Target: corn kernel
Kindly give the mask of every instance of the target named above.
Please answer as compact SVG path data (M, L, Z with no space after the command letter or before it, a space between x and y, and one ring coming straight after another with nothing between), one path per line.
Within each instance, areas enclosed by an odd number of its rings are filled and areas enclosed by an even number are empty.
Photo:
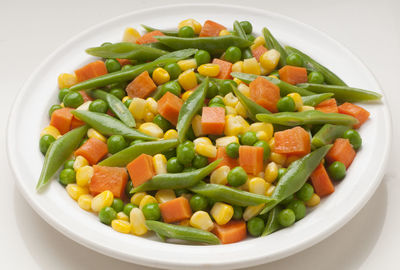
M87 211L91 211L91 207L92 199L93 199L92 195L88 194L82 194L78 199L78 204L80 208Z
M233 81L238 85L242 83L243 83L240 79L236 78L233 78Z
M271 151L274 151L275 143L274 137L272 137L268 142L268 143L270 147Z
M221 202L218 202L214 204L210 212L212 216L218 225L223 225L229 222L231 219L233 215L234 211L232 206Z
M131 198L130 202L135 205L139 206L141 201L147 194L146 192L137 192L139 193L135 193Z
M257 216L262 210L264 208L265 204L266 203L263 203L258 205L252 206L248 206L243 213L243 218L246 222L247 221L253 217Z
M228 106L235 107L236 105L239 101L237 97L232 94L234 93L229 93L225 95L223 99L225 105Z
M244 131L244 128L241 123L237 116L229 115L228 114L225 118L226 120L224 130L224 134L228 136L236 136Z
M211 140L207 137L200 137L196 138L193 142L195 146L196 145L200 143L202 143L208 145L213 145Z
M291 156L288 156L285 162L284 167L288 167L291 163L301 158L300 156L293 155L289 155Z
M144 117L144 121L148 123L148 122L152 122L155 116L154 114L150 112L146 112Z
M177 63L180 68L182 71L191 70L195 69L197 67L197 63L195 59L193 58L191 59L187 59L178 61Z
M124 96L121 101L123 102L121 103L124 103L131 98L128 96Z
M236 116L237 114L235 108L230 106L226 106L225 108L226 112L226 115L231 115Z
M189 26L193 28L195 33L195 34L199 34L202 28L202 25L200 23L193 19L187 19L182 21L181 21L178 26L178 30L179 29L184 26Z
M308 200L305 204L307 205L305 206L312 207L313 207L319 204L320 202L320 197L315 193L314 193L311 198L312 199Z
M245 73L259 75L261 74L260 67L260 66L256 59L253 57L254 58L244 59L243 64L243 72Z
M314 110L316 109L312 106L307 106L305 105L301 107L297 110L300 112L305 111Z
M133 98L131 103L129 106L129 110L135 119L139 120L143 120L145 116L146 110L146 102L144 99L135 97L136 98Z
M130 219L131 229L131 233L138 236L142 235L146 234L148 230L145 224L145 218L141 209L137 208L133 208L130 213Z
M275 152L271 152L270 159L270 161L272 161L276 163L278 165L284 166L283 165L285 164L287 156L283 154L280 154Z
M224 29L219 32L219 36L222 36L231 35L231 34L228 30Z
M303 106L303 102L301 96L297 93L291 93L287 95L287 96L292 98L295 103L296 110L298 110Z
M61 105L60 106L63 108L65 107L63 102L59 104Z
M178 80L179 84L186 90L190 90L196 87L197 85L197 78L193 70L190 69L185 71L179 75Z
M227 178L230 168L230 167L225 165L216 169L211 173L210 178L210 183L215 184L225 185L228 183Z
M243 72L243 61L239 61L235 62L232 66L232 72Z
M93 175L93 168L90 166L84 166L76 170L76 182L79 186L83 186L83 187L88 185Z
M190 220L189 219L185 219L179 222L180 227L181 226L184 226L189 227L190 225Z
M259 63L260 67L260 75L264 76L268 74L269 72L270 74L270 71L266 69L260 64Z
M217 154L217 148L213 145L205 144L201 143L197 143L199 144L195 145L195 150L197 154L210 158L215 158Z
M167 161L166 157L162 154L157 154L153 157L152 162L153 160L153 166L156 174L163 174L167 173Z
M73 166L73 168L76 172L79 168L89 165L89 162L82 156L77 156L75 160Z
M249 127L249 131L257 132L262 131L266 133L267 139L264 140L267 141L271 139L273 134L273 125L269 123L259 122L258 122L251 124Z
M248 117L247 116L247 111L245 107L243 106L241 102L238 102L235 107L235 109L236 113L244 118Z
M95 212L99 212L103 207L110 206L112 205L114 197L112 192L108 190L104 191L93 198L91 206L92 206L92 210Z
M164 69L160 67L158 67L153 71L152 76L153 81L158 85L164 84L170 80L170 76L168 72Z
M268 183L263 179L259 177L255 177L250 179L248 184L249 186L249 192L258 194L263 195L264 195L270 184Z
M141 37L140 36L139 32L135 29L130 27L127 27L124 32L122 41L125 42L129 42L136 43L136 40Z
M197 71L202 75L212 77L214 77L218 75L220 71L220 69L219 65L215 64L208 63L210 64L204 64L198 67Z
M164 134L163 135L163 130L156 124L151 122L147 122L142 124L141 124L138 130L143 133L157 138L162 138Z
M115 219L116 220L112 220L111 225L112 228L116 231L121 233L128 234L131 232L131 224L127 221Z
M265 177L264 175L265 180L269 183L272 183L277 179L278 175L278 167L276 163L274 162L269 162L265 169Z
M154 114L155 116L158 112L158 106L157 102L154 98L150 97L149 96L146 100L146 110Z
M269 188L267 190L265 194L267 196L272 196L273 193L275 189L275 185L273 185L271 184Z
M258 47L258 46L265 45L266 43L265 38L263 36L259 36L257 37L256 37L251 46L251 49L254 49Z
M129 217L122 211L117 213L117 218L118 220L129 221Z
M58 129L55 127L51 125L48 126L42 130L41 134L40 135L41 138L43 135L50 135L54 137L56 139L61 136L61 135Z
M63 73L59 75L58 80L58 84L60 89L67 88L69 88L77 83L77 78L75 74L73 74Z
M236 118L241 125L242 125L243 131L243 132L247 132L250 126L249 124L242 116L238 115L237 114Z
M158 203L155 197L154 197L150 195L145 195L140 202L139 207L141 209L146 205L152 203Z
M250 97L250 89L248 85L247 87L247 85L243 83L238 85L238 89L241 93L247 97Z
M260 56L260 63L261 65L264 69L267 75L268 72L269 73L274 70L277 66L279 62L280 58L280 54L277 50L273 49L269 50Z
M267 133L263 131L259 131L257 132L256 133L257 139L259 140L268 141L270 139L267 134Z
M166 140L169 139L176 139L178 138L178 134L176 130L175 129L171 129L167 131L166 131L163 138Z
M207 212L203 211L197 211L191 216L190 221L190 225L193 227L203 230L207 231L211 231L213 229L214 225L213 220L212 222L211 218Z
M90 128L87 132L87 136L90 138L95 138L102 141L102 142L106 142L107 140L103 135L94 129L92 128Z
M239 143L238 137L236 136L224 136L226 137L221 137L217 139L216 140L216 147L226 147L228 144L233 143Z
M184 101L186 101L193 92L193 90L188 90L190 91L186 91L182 94L181 99Z
M201 121L202 117L199 115L195 115L195 117L193 118L191 123L193 131L196 137L198 137L204 135L202 130L202 126Z
M155 195L156 200L157 198L158 203L162 203L175 199L176 197L174 190L170 189L166 189L162 190L158 190L156 194Z
M92 102L93 101L87 101L85 102L75 109L77 110L84 111L88 111L89 109L89 107Z

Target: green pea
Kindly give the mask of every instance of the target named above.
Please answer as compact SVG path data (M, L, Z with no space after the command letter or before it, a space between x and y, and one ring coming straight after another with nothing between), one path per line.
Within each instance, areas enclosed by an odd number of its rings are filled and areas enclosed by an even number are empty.
M115 89L111 89L109 93L113 95L119 99L122 100L122 98L126 96L126 94L125 90L124 90L120 88L113 88Z
M210 62L211 58L210 54L207 51L203 50L198 50L195 54L195 59L198 67L199 66Z
M224 104L216 103L212 103L208 105L210 106L208 107L220 107L225 109L226 111L226 108Z
M126 185L125 188L125 195L129 198L133 195L129 192L132 190L133 186L133 184L131 180L128 180Z
M223 96L224 96L233 91L233 86L237 87L237 83L232 80L224 80L220 83L219 94Z
M161 212L158 203L151 203L144 205L142 209L143 215L144 215L146 220L160 220L161 216Z
M174 190L176 197L179 197L185 194L189 194L191 192L188 190L183 188L181 189L176 189Z
M239 157L239 149L240 145L238 143L234 142L227 144L225 151L226 149L226 154L230 157L235 159Z
M278 102L277 103L277 108L279 112L294 112L296 109L295 103L293 99L294 98L288 97L290 96L286 96L281 98L280 98Z
M345 177L346 173L346 169L345 165L341 162L338 161L334 161L328 168L328 173L331 178L336 181L340 181L341 180Z
M208 105L210 106L210 104L220 104L224 105L224 102L222 98L218 96L215 97L210 100Z
M172 124L167 120L159 114L157 114L153 119L153 123L155 123L157 125L165 132L168 130L173 128Z
M66 94L63 100L65 107L76 108L80 106L80 105L84 103L84 100L82 96L79 92L70 91L70 92Z
M165 65L164 68L169 74L170 75L170 79L173 80L177 79L179 75L180 75L182 71L177 63L172 63Z
M303 60L301 56L295 53L291 53L293 54L288 55L286 59L286 64L288 65L302 67L304 64Z
M130 143L130 146L138 144L145 142L146 141L139 139L137 139L133 141Z
M323 84L325 79L324 78L323 74L319 72L315 71L313 71L308 74L308 82L311 83L319 84Z
M182 89L180 85L177 81L170 81L160 86L162 87L162 91L163 93L170 92L175 95L179 97L180 97Z
M207 208L209 203L207 198L201 195L195 194L197 195L192 196L192 197L190 200L190 206L193 211L193 212L200 211L205 211Z
M184 38L190 38L194 37L195 33L193 28L189 26L184 26L180 28L178 32L178 36Z
M196 154L193 160L192 161L192 166L197 169L202 168L208 165L208 158L200 155Z
M285 209L281 211L278 216L279 223L284 227L288 227L294 224L295 220L295 213L290 209Z
M66 185L77 182L76 181L76 174L74 170L69 168L65 169L63 169L60 173L59 177L59 181L62 185Z
M285 168L279 168L278 171L278 180L286 173L287 169Z
M68 168L73 169L73 167L75 160L71 159L69 160L67 160L64 164L63 168L66 169Z
M52 135L46 134L40 138L39 145L40 150L44 156L47 153L48 149L52 143L56 140Z
M357 131L353 129L349 129L344 133L343 138L348 139L352 145L355 150L357 150L361 147L362 143L362 139L360 135Z
M227 178L228 182L231 186L236 187L243 185L247 180L248 177L246 172L245 171L242 167L239 166L234 168L228 173Z
M242 56L242 52L241 52L240 48L234 46L229 46L225 52L224 59L229 62L234 63L240 60Z
M113 73L111 72L119 71L121 68L121 66L119 62L115 59L107 59L105 62L106 70L107 68L108 73Z
M123 211L129 218L130 214L130 213L133 208L137 208L137 206L131 203L127 203L127 205L126 203L123 209Z
M281 205L285 205L285 206L289 204L294 198L294 195L290 195L290 196L286 198L280 202Z
M258 217L254 217L247 221L247 229L250 235L257 237L261 235L264 229L265 225L264 220Z
M106 101L99 99L95 99L97 100L92 101L89 106L89 111L93 112L106 113L108 109L108 105Z
M297 221L305 217L306 213L306 207L304 202L299 200L293 199L287 206L287 208L292 210L294 212L295 216L295 220Z
M167 162L167 172L170 173L179 173L183 171L184 167L178 160L176 157L171 157Z
M254 42L255 38L255 36L251 34L247 34L247 38L250 42Z
M107 225L110 225L113 220L117 218L117 213L112 207L106 206L101 209L98 215L101 222Z
M241 21L240 24L243 29L244 30L247 35L248 33L248 35L252 33L253 28L251 23L248 21Z
M234 213L233 214L232 218L236 220L238 220L242 219L243 213L243 208L239 206L233 206Z
M128 109L130 105L132 101L132 100L133 99L129 98L124 102L124 104Z
M213 99L218 93L218 87L216 83L212 81L209 81L208 89L207 91L206 98L209 99Z
M62 89L59 91L58 98L60 102L63 102L63 100L66 94L67 94L71 91L67 88L63 88L65 89Z
M254 145L257 141L258 140L255 132L251 131L248 131L243 134L240 141L242 145Z
M253 144L255 145L252 146L261 147L265 150L263 152L264 154L264 160L266 160L270 157L271 151L269 144L266 141L260 140Z
M122 135L111 135L107 140L108 153L114 154L122 150L128 146L128 145L125 139Z
M122 65L121 71L124 71L132 69L134 66L130 64L128 64L123 66Z
M166 158L168 161L171 157L172 158L176 156L176 148L172 148L163 152L162 153Z
M116 212L119 212L123 211L124 206L124 202L119 198L114 198L113 202L111 206Z
M182 145L187 147L194 148L195 146L193 142L189 140L186 140L186 141L182 143Z
M300 200L305 201L309 201L311 198L314 192L314 189L312 185L308 183L305 183L302 187L297 193L296 191L296 197Z
M177 158L180 163L184 165L190 165L195 156L195 151L193 147L186 146L182 144L177 147Z
M51 119L52 114L55 110L62 109L62 107L60 105L56 104L54 105L52 105L49 110L49 116Z

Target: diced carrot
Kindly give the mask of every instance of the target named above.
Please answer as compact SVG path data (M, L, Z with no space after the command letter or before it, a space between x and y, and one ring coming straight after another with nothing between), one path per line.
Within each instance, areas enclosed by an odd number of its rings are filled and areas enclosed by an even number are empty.
M326 100L318 104L315 108L317 110L327 113L338 113L338 108L337 104L336 99L332 98L327 100Z
M63 108L56 110L52 113L51 118L50 124L58 129L62 135L68 132L71 128L71 124L73 117L72 113L71 112L72 108Z
M169 92L166 92L162 98L158 101L158 111L160 114L162 116L170 122L175 125L176 125L178 120L179 112L183 104L183 102L180 98L173 94Z
M221 161L218 165L217 168L221 167L222 166L228 166L232 169L235 167L239 166L239 162L238 159L236 159L232 158L227 155L225 147L218 147L217 150L217 154L215 158L209 158L209 161L210 163L218 159L221 159Z
M280 79L288 83L295 85L301 83L306 83L308 79L307 75L307 71L305 67L300 67L287 65L285 66L279 70L279 75Z
M219 33L223 30L227 30L225 29L227 28L222 25L210 20L206 20L199 34L199 37L208 37L219 36Z
M244 145L246 146L240 146L239 149L239 163L242 168L249 174L256 175L262 171L263 171L263 165L264 149L261 147L252 146L248 146Z
M218 74L215 78L222 79L232 79L232 77L230 74L232 71L232 63L227 61L222 60L217 58L214 58L212 62L214 64L215 64L219 65L220 70Z
M339 113L346 114L355 117L357 120L358 118L359 123L354 125L353 127L356 128L358 128L369 118L370 114L368 111L361 107L351 103L346 102L341 105L338 108Z
M341 138L337 138L339 139L336 139L332 147L329 151L326 156L326 160L330 163L337 161L342 162L345 166L347 168L350 166L356 155L356 153L348 139Z
M102 166L94 165L93 168L93 175L90 182L89 186L89 190L92 195L95 196L100 193L104 191L108 190L112 192L114 196L119 198L123 197L125 187L128 179L128 175L125 168L113 167Z
M141 37L136 40L136 43L139 44L145 44L158 42L158 40L153 36L161 36L165 35L161 32L157 30L155 31L149 32L145 34Z
M131 82L127 85L126 90L127 93L129 97L147 98L157 87L156 85L149 75L148 71L144 71Z
M164 221L164 222L169 223L178 222L187 219L191 217L192 213L189 202L186 198L181 196L172 200L159 204L159 209L160 207L162 217Z
M282 131L276 132L274 135L274 152L281 154L295 155L302 156L306 155L306 154L310 153L311 148L310 137L309 133L301 127L296 127Z
M202 112L201 124L202 128L202 132L205 134L219 135L223 134L225 125L225 108L219 107L203 107Z
M116 59L119 63L121 66L121 67L125 65L132 64L132 61L129 59L124 59L116 58Z
M103 75L108 74L107 69L104 62L99 60L92 62L79 69L75 70L75 72L78 82L80 82L93 78Z
M96 164L108 153L108 149L107 144L100 140L96 138L89 138L82 146L75 151L75 156L79 156L80 155L87 159L90 165L92 165Z
M232 220L227 223L228 224L222 225L215 224L215 228L211 231L219 238L223 245L224 244L228 244L238 242L246 238L247 235L246 222L245 222L241 220Z
M79 92L83 98L84 102L90 101L94 100L85 92L87 91L82 90L80 91Z
M321 197L328 195L334 192L336 190L335 189L329 176L325 168L322 163L312 172L311 176L311 180L316 194Z
M74 116L73 117L71 123L71 130L81 126L85 124L85 122L78 119Z
M257 77L257 78L249 84L250 90L250 98L258 104L262 106L272 112L278 112L277 107L277 103L280 98L280 91L279 87L274 84L266 79L261 77Z
M127 167L133 186L135 187L139 186L144 183L151 179L155 174L155 170L154 169L152 160L152 156L143 153L135 159L128 164Z
M252 54L256 59L258 62L259 60L262 54L263 55L266 51L267 53L268 49L262 45L260 45L255 48L251 50L252 52Z

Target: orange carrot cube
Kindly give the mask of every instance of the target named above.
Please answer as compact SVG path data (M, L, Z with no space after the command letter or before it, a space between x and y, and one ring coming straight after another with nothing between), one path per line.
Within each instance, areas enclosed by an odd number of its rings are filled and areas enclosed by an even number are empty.
M158 31L155 31L149 32L145 34L141 37L136 40L136 43L139 44L145 44L158 42L158 40L153 36L161 36L165 35L161 32L157 30Z
M327 154L325 158L330 163L337 161L338 161L344 164L347 169L350 166L356 155L356 153L348 139L341 138L337 138L339 139L336 139L332 147Z
M279 70L279 76L281 80L294 85L301 83L305 83L308 81L307 72L306 68L294 66L286 65Z
M153 167L152 156L146 154L142 154L128 164L127 167L128 171L134 187L137 187L151 179L155 174L154 168Z
M318 104L315 108L317 110L327 113L338 113L338 108L336 100L333 98L329 99L328 99Z
M202 128L202 132L205 134L219 135L223 134L225 125L225 109L221 107L203 107L202 112L201 124Z
M148 71L144 71L138 76L130 83L126 86L126 91L129 97L147 98L157 87L156 85L149 75Z
M199 34L199 37L210 37L219 36L219 33L223 30L227 30L225 29L227 28L222 25L210 20L206 20Z
M166 92L162 98L158 101L158 111L160 114L162 116L170 122L176 126L178 120L179 112L183 104L183 102L180 98L173 94L169 92Z
M221 159L221 161L218 165L217 168L221 167L222 166L228 166L232 169L235 167L239 166L239 162L238 159L235 159L228 156L226 152L226 148L224 147L218 147L217 150L217 156L214 158L209 158L209 161L210 163L218 159Z
M125 187L128 179L128 175L125 168L113 167L102 166L94 165L93 168L93 175L90 182L89 186L89 190L92 195L95 196L100 193L107 190L111 191L115 197L121 198L123 196Z
M172 200L159 204L159 209L160 207L162 217L164 221L164 222L169 223L178 222L190 218L192 214L192 211L190 207L189 201L184 197L179 197Z
M51 125L57 128L62 135L68 132L71 128L71 124L73 117L72 113L71 112L72 108L62 108L57 110L56 110L52 113L51 118L50 125Z
M262 54L263 55L266 51L267 53L268 49L262 45L261 45L251 50L252 54L256 59L258 62L259 60Z
M249 174L256 175L261 172L263 171L263 165L264 149L261 147L243 145L239 147L239 163L242 168Z
M370 114L368 111L361 107L351 103L347 102L346 102L339 106L338 105L338 109L339 113L346 114L355 117L357 120L358 118L359 123L354 125L353 127L356 128L358 128L369 118Z
M228 224L222 225L215 224L215 226L213 230L212 231L220 240L222 244L228 244L238 242L246 238L247 235L246 222L245 222L241 220L232 220L227 223Z
M316 194L321 197L328 195L334 192L335 189L329 176L325 168L322 163L312 172L311 176L311 180Z
M92 62L79 69L75 70L75 74L77 78L78 82L80 82L103 75L107 74L108 72L104 62L99 60Z
M222 79L232 79L232 77L230 74L232 71L232 63L227 61L222 60L217 58L214 58L212 62L214 64L215 64L219 65L220 70L218 74L215 78Z
M274 142L275 140L274 148L274 152L281 154L294 155L303 156L309 153L311 149L310 136L308 132L301 127L296 127L282 131L276 132L274 135Z
M95 138L89 138L82 146L75 151L75 156L79 156L80 155L87 159L90 165L92 165L96 164L108 153L108 149L107 144L100 140Z
M257 77L257 78L249 84L250 90L250 97L253 101L267 109L272 112L278 112L277 105L278 100L279 102L280 96L280 91L279 87L274 84L266 79L261 77Z

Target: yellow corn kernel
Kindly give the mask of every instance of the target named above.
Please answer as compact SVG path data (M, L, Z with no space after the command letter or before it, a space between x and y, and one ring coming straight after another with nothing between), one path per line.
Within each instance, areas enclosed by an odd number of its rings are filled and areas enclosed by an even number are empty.
M102 142L106 142L107 140L103 135L94 129L92 128L90 128L87 132L88 139L89 138L95 138L102 141Z
M243 132L247 132L249 128L250 125L249 124L242 116L238 115L236 117L238 121L242 126L243 128Z
M163 174L167 173L167 161L166 157L162 154L157 154L153 157L152 162L153 160L153 166L156 174Z
M216 64L215 64L207 63L209 64L204 64L199 66L197 70L200 74L205 76L214 77L218 75L220 71L220 66Z
M273 75L271 75L267 76L275 79L279 79L277 76Z
M129 217L123 212L122 211L117 213L117 218L118 220L129 221Z
M242 93L247 97L250 97L250 89L248 85L247 87L247 85L243 83L238 85L238 90Z
M218 225L223 225L229 222L231 219L233 215L234 211L232 206L221 202L218 202L214 204L210 212L212 216Z
M197 63L195 59L193 58L191 59L187 59L178 61L177 63L180 68L182 71L191 70L195 69L197 67Z
M155 116L154 114L150 112L146 112L144 119L145 122L152 122Z
M274 151L275 143L274 137L272 137L268 142L268 143L270 147L271 151Z
M259 131L257 132L256 133L257 139L259 140L268 141L270 139L267 134L267 133L263 131Z
M226 122L225 120L224 134L228 136L236 136L241 133L243 132L244 128L241 123L237 117L238 116L228 115L225 118Z
M221 137L217 139L216 140L216 147L226 147L228 144L233 143L239 143L238 137L236 136L224 136L226 137Z
M140 200L139 208L141 209L146 205L152 203L158 203L155 197L154 197L150 195L145 195L141 201Z
M238 85L242 83L243 83L240 79L236 78L233 78L233 81Z
M229 93L225 95L223 99L225 105L228 106L235 107L239 101L237 97L232 94L234 93Z
M131 98L128 96L124 96L121 101L124 103L129 99Z
M270 140L272 137L274 129L273 130L273 125L269 123L260 122L256 122L256 123L251 124L249 128L249 131L257 132L262 131L266 133L267 134L267 138L266 141Z
M280 154L275 152L271 152L270 159L270 161L272 161L276 163L278 165L284 166L283 165L285 164L287 156L283 154Z
M260 67L260 75L264 76L268 74L269 72L270 74L270 71L266 69L260 64L259 63Z
M190 220L189 219L185 219L179 222L180 227L181 226L184 226L189 227L190 225Z
M277 179L278 175L278 167L276 163L274 162L269 162L265 169L265 177L264 175L265 180L269 183L272 183Z
M147 122L142 124L141 124L138 130L143 133L157 138L162 138L164 134L163 135L163 130L156 124L151 122Z
M40 137L42 137L44 135L50 135L54 137L56 139L61 136L61 135L58 129L55 127L51 125L48 126L42 130L41 134L40 132Z
M319 204L320 202L320 197L315 193L314 193L311 198L312 199L308 200L305 204L307 205L305 206L312 207L313 207Z
M170 80L170 76L168 72L164 69L160 67L158 67L153 71L152 76L153 81L158 85L164 84Z
M89 110L89 107L92 102L93 101L87 101L85 102L78 107L77 106L76 110L80 110L87 111Z
M247 206L243 213L243 219L246 221L256 216L261 212L265 205L265 203L263 203L258 205L252 206Z
M196 145L200 143L202 143L208 145L213 145L211 140L207 137L200 137L196 138L193 142L195 146Z
M138 236L142 235L146 234L148 230L145 224L145 218L141 209L137 208L133 208L130 213L130 219L131 229L131 233Z
M203 211L197 211L191 216L190 221L190 225L193 227L203 230L207 231L211 231L213 229L214 225L213 220L212 222L211 218L207 212Z
M195 150L197 154L210 158L215 158L217 154L217 148L213 145L206 144L202 143L197 143L199 144L195 145Z
M58 84L60 89L67 88L69 88L74 85L78 82L75 74L63 73L58 76Z
M176 130L175 129L171 129L167 131L166 131L163 138L166 140L169 139L176 139L178 138L178 134Z
M195 117L193 118L191 123L193 131L196 137L198 137L204 135L202 130L202 126L201 121L202 117L199 115L195 115Z
M308 106L304 105L305 106L301 106L298 110L300 112L305 111L314 110L316 109L312 106Z
M264 195L268 188L270 184L266 182L263 178L257 177L255 177L250 179L248 184L249 188L249 192L258 194L263 195Z
M202 28L202 25L200 23L193 19L187 19L182 21L181 21L178 26L178 30L179 29L184 26L188 26L192 27L195 33L195 34L199 34Z
M303 102L301 96L297 93L291 93L286 96L288 96L292 98L295 103L295 107L297 111L298 110L303 106Z
M193 70L191 69L185 71L179 75L178 80L179 84L186 90L190 90L196 87L197 85L197 78Z
M231 34L228 30L224 29L219 32L219 36L222 36L231 35Z
M273 185L271 184L269 188L267 190L265 194L267 196L272 196L273 193L275 189L275 185Z
M114 197L112 192L108 190L106 190L94 197L92 201L92 210L95 212L99 212L103 207L110 206L112 205Z
M75 160L73 166L73 168L76 172L79 168L89 165L89 162L82 156L77 156Z
M93 199L92 195L88 194L82 194L78 199L78 204L80 208L87 211L91 211L91 207L92 199Z
M257 62L256 58L252 57L254 58L244 59L243 64L243 72L245 73L259 75L261 74L260 67L259 63Z
M116 231L122 233L129 234L131 231L131 224L127 221L115 219L111 221L111 227Z
M188 90L190 91L186 91L182 94L181 99L184 101L186 101L193 92L193 90Z
M146 192L137 192L139 193L135 193L131 198L130 202L135 205L139 206L141 201L147 194Z
M259 36L257 37L256 37L251 46L251 49L254 49L258 47L258 46L265 45L266 43L265 38L263 36Z
M274 70L277 66L279 62L280 58L280 54L277 50L273 49L269 50L260 56L260 63L266 72L267 73L269 73Z
M158 203L162 203L175 199L176 197L174 190L170 189L166 189L162 190L158 190L156 194L155 195L156 201L157 199Z
M210 183L215 184L225 185L228 183L227 178L227 176L230 170L230 167L225 165L216 169L211 173L210 178Z
M129 110L135 119L139 120L143 120L145 116L146 110L146 102L144 99L135 97L136 98L133 98L131 103L129 106Z
M149 113L150 112L155 115L158 113L158 106L157 102L154 98L150 97L149 96L146 100L146 109Z
M130 42L135 43L138 38L140 38L140 34L139 33L136 29L129 27L127 27L124 32L122 41L125 42Z
M236 116L237 114L235 108L230 106L226 106L225 108L226 112L226 115L231 115Z
M288 167L291 163L301 158L300 156L293 155L289 155L291 156L288 156L285 162L284 167Z
M61 105L60 106L63 108L65 107L63 102L59 104Z
M80 186L87 186L89 183L93 175L93 168L90 166L84 166L76 170L76 183Z
M253 176L248 175L248 177L246 181L243 185L239 186L239 190L240 189L244 191L249 191L249 181L252 177L253 178L255 177Z
M232 72L243 72L243 61L239 61L235 62L232 66Z
M241 102L238 102L235 107L235 109L236 113L244 118L248 117L247 116L247 111L245 107L243 106Z

